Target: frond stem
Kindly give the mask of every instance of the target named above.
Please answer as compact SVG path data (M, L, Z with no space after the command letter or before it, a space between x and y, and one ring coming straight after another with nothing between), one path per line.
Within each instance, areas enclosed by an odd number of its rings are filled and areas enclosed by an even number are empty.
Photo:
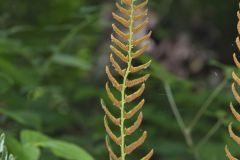
M179 126L181 130L186 142L188 146L191 150L195 159L195 160L199 160L199 154L195 146L194 145L193 139L192 137L191 130L190 130L187 128L185 123L180 113L177 105L174 99L170 85L167 83L164 84L165 91L167 95L168 100L170 104L170 106L176 119Z
M202 106L200 108L195 117L192 121L190 125L188 126L189 130L191 130L195 127L199 120L203 115L210 105L221 92L224 88L225 87L228 80L228 78L225 78L217 87L212 93Z
M170 106L177 121L180 128L186 139L188 139L186 135L187 135L185 129L186 131L186 126L184 121L179 111L175 101L173 97L173 96L170 85L166 83L164 84L166 95L167 93L167 97L170 104ZM190 143L189 144L193 143L189 140L186 140Z
M211 137L216 133L223 123L223 119L219 119L215 124L209 131L203 139L197 144L196 148L199 149L207 142L208 142Z
M125 119L124 117L125 111L125 102L126 104L125 98L126 92L125 94L126 87L126 83L128 76L130 72L130 68L132 63L132 56L133 40L133 32L134 18L133 20L134 12L134 4L135 0L132 0L131 5L130 23L129 28L129 33L128 46L129 44L128 53L128 62L127 67L123 80L123 85L121 93L121 128L120 126L121 134L121 160L125 160L126 155L125 150L125 127L124 123Z

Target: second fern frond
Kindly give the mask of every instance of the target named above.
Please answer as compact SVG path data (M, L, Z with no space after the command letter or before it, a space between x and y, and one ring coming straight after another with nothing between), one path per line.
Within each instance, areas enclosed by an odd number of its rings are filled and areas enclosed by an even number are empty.
M232 84L231 88L234 96L237 102L240 104L240 97L237 91L236 84L239 88L240 84L240 79L236 72L235 73L233 70L232 75L234 82ZM230 123L228 126L228 129L230 136L236 143L240 144L240 137L236 135L234 131L233 132L232 124L234 123ZM240 121L240 115L235 108L232 102L230 104L230 108L235 118L239 121ZM232 155L227 146L226 145L225 150L226 154L229 160L238 160L237 158ZM240 63L237 57L236 53L233 54L233 59L238 69L240 69ZM237 30L238 28L238 32L240 35L240 13L238 10L237 14L238 20ZM239 35L236 39L236 44L239 50L240 50L240 39Z

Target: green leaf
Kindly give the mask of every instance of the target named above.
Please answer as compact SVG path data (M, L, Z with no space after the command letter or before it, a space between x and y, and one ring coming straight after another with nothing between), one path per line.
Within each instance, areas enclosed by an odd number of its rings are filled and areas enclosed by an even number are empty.
M76 67L81 69L84 70L89 70L91 67L91 65L87 62L81 59L80 58L65 54L56 54L52 57L52 61L58 64L64 65L72 67Z
M27 144L34 146L46 148L52 151L52 153L59 157L64 158L70 160L93 160L92 156L91 156L84 150L76 145L62 141L58 140L55 140L44 135L38 132L26 130L21 132L21 140L24 145L28 145Z
M61 141L54 140L50 140L50 141L45 142L39 145L46 148L48 148L57 156L70 160L93 160L93 158L82 149L77 146L76 145Z
M40 150L35 146L28 144L23 144L23 145L16 140L16 139L11 136L7 136L7 145L10 151L11 152L13 153L17 160L38 160L40 156Z
M2 108L0 108L0 113L8 117L21 124L29 126L36 128L39 128L41 124L41 120L39 116L35 113L30 111L22 111L14 110L14 111Z
M20 134L22 144L25 144L38 145L41 143L43 143L49 140L50 138L44 135L39 132L27 130L25 130L21 132L21 136Z
M11 77L4 73L0 72L0 89L1 87L0 93L4 93L5 92L9 89L10 89L10 88L14 83L14 81Z
M33 160L38 160L40 157L40 149L35 146L28 144L22 146L24 147L21 149L23 149L23 153L25 153L25 156L28 158L26 159Z
M25 68L21 68L10 62L9 61L2 58L0 58L0 66L2 73L4 73L11 78L20 83L26 85L35 84L36 78L35 76L34 78L32 77L37 75L33 72Z

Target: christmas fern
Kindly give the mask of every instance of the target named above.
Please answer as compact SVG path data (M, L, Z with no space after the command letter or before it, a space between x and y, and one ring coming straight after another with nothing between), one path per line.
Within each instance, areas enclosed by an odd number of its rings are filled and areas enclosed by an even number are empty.
M143 144L147 136L147 132L145 130L138 139L130 144L126 144L126 138L131 135L140 127L143 117L143 113L140 111L144 104L145 100L143 99L135 106L131 110L129 104L138 98L143 94L145 87L144 83L149 77L149 73L139 78L133 79L130 80L129 76L131 76L135 73L147 68L150 65L151 61L138 66L133 66L133 61L145 52L144 51L148 48L148 44L143 45L142 47L138 47L150 37L151 32L139 38L136 38L136 34L144 28L148 23L147 13L148 13L147 7L148 0L145 0L141 2L134 0L122 0L120 3L116 2L117 12L112 13L113 17L117 23L119 23L121 27L116 24L112 24L114 33L111 35L112 45L110 46L112 53L110 56L110 61L116 73L121 77L121 81L115 78L108 66L106 68L106 73L112 86L111 88L108 82L106 85L106 91L110 100L117 109L119 109L119 118L113 115L103 101L101 101L103 109L107 115L104 118L104 122L107 134L106 140L106 144L109 154L110 160L126 160L126 156L132 153L136 149ZM110 121L119 128L120 136L117 136L110 127L108 121ZM109 138L119 146L119 151L121 155L118 156L111 146ZM129 127L126 126L126 121L131 119L138 113L136 121ZM140 160L149 160L153 154L153 149L148 154ZM141 84L141 85L135 92L128 94L133 88ZM113 88L119 93L119 97L113 92Z
M240 104L240 97L237 91L236 85L239 86L240 86L240 77L233 71L232 75L234 82L232 84L231 88L234 96L237 102ZM231 122L228 126L228 130L231 138L237 143L240 144L240 137L235 134L232 127L232 123ZM230 104L230 108L235 118L239 121L240 121L240 115L235 108L232 102ZM239 160L233 156L230 152L227 146L226 145L225 150L226 154L229 160ZM236 53L233 54L233 59L238 69L240 69L240 63L237 57ZM238 24L237 26L238 32L240 35L240 13L238 10L237 14L238 18ZM239 35L236 40L236 44L238 49L240 50L240 42Z

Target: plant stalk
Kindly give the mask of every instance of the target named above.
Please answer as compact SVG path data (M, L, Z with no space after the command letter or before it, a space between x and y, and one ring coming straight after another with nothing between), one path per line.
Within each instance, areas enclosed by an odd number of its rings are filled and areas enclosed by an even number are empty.
M187 128L185 123L179 111L173 96L170 85L166 83L164 85L165 91L167 95L168 100L170 104L170 106L176 119L178 124L185 139L186 143L191 150L195 159L198 160L199 160L199 154L197 150L194 145L192 137L191 130L190 130Z
M124 122L125 120L124 116L125 112L125 96L126 84L127 79L130 72L130 68L132 64L132 55L131 57L132 52L133 44L132 46L133 38L133 28L134 22L133 18L134 14L134 10L133 5L134 7L134 1L136 0L132 0L131 6L130 7L131 11L130 18L129 35L128 43L129 47L128 52L128 62L126 71L124 75L122 87L121 96L121 124L120 128L121 132L121 160L125 160L126 155L125 150L125 126Z
M192 130L195 126L199 120L208 108L210 105L219 94L224 88L226 85L228 79L226 77L217 87L205 102L200 108L195 117L192 121L190 125L188 126L189 130Z

